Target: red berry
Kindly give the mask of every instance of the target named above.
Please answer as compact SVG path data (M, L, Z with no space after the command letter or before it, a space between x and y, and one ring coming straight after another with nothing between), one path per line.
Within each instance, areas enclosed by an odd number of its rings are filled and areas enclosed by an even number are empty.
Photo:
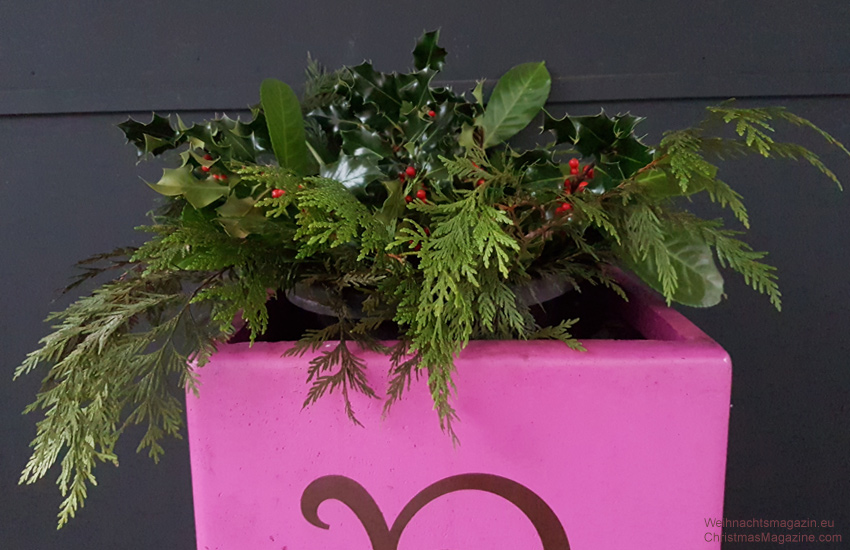
M284 195L285 194L285 190L279 189L273 189L271 193L272 198L278 198Z
M213 159L212 155L211 155L208 153L204 155L203 158L208 161Z
M476 183L476 186L480 186L484 184L485 182L486 181L482 178L483 179L478 179Z
M409 203L413 201L413 198L409 195L408 194L405 198L405 200L408 204Z
M583 181L579 184L578 189L580 191L581 191L585 189L588 185L588 183L587 181Z
M578 168L579 166L579 160L575 158L574 158L569 161L569 166L572 168Z
M216 174L212 175L213 179L219 180L220 178L219 174Z
M572 209L574 207L569 203L563 203L560 207L560 209L564 211L568 211Z
M430 235L430 231L428 227L424 227L423 229L426 235Z
M399 175L399 180L403 183L405 180L406 179L405 174L404 172L400 172Z
M201 166L201 168L200 168L202 172L206 172L205 173L210 171L210 167L206 166Z
M426 191L423 189L421 189L416 192L417 199L418 198L424 200L426 199L427 195Z
M225 180L227 179L227 175L223 174L219 176L221 180Z
M574 167L570 169L570 174L573 175L577 175L579 171L580 170L576 167Z
M405 170L405 174L410 177L414 177L416 174L416 169L412 166L408 166Z
M414 248L415 251L420 251L421 249L421 244L417 244Z
M595 173L593 168L592 168L587 171L587 177L591 179L593 178Z
M303 185L299 184L298 187L298 189L303 189Z
M428 113L428 116L432 118L436 117L436 112L434 110L430 110Z

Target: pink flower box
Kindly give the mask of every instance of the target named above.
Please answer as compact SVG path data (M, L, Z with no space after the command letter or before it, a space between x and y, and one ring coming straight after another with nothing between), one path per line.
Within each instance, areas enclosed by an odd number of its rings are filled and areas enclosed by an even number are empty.
M457 361L458 448L440 429L423 379L383 419L381 402L357 395L352 399L363 429L346 419L340 397L335 394L302 411L308 356L281 358L290 343L227 344L201 372L200 398L188 395L187 403L198 550L381 550L504 549L587 550L719 548L704 520L722 516L731 375L728 353L683 317L640 289L629 288L632 298L622 313L646 340L585 340L586 353L573 352L557 341L473 341ZM388 362L382 355L366 354L372 386L380 393L385 387Z

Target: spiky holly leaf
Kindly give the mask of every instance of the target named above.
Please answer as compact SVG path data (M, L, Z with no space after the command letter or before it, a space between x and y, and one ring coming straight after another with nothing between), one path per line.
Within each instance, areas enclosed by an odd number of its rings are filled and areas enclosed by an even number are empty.
M338 161L330 165L325 166L320 169L320 176L340 182L344 187L357 194L364 193L368 184L383 177L383 173L377 165L375 157L371 155L356 157L341 155Z
M167 196L184 196L189 203L197 209L204 208L219 199L229 194L229 186L221 185L211 178L198 179L193 176L190 167L183 166L177 169L164 169L162 178L157 183L148 185L156 191Z
M340 132L342 139L342 150L346 155L355 156L372 155L379 159L392 156L393 152L392 147L390 143L382 139L381 135L362 126L360 126L352 130L348 130Z
M523 177L522 182L523 188L528 190L530 194L542 202L547 202L553 200L563 193L565 177L561 171L556 165L549 163L537 163L527 167L523 173Z
M634 127L641 119L627 114L609 118L603 109L598 115L575 117L571 119L577 125L577 135L574 141L576 149L584 156L593 156L610 177L617 181L628 178L652 161L652 151L634 136Z
M418 41L413 51L414 63L417 70L429 69L435 71L441 71L444 65L447 51L437 45L439 38L439 30L426 32Z
M395 77L375 71L370 62L365 62L360 65L351 68L353 90L359 95L362 101L375 104L381 112L393 119L398 117L402 103L399 93Z
M147 154L157 155L178 145L180 135L171 125L169 118L153 114L151 122L145 124L129 118L124 122L117 125L122 131L128 140L137 147L137 154L141 157Z
M395 76L399 96L403 102L409 102L412 110L423 109L433 101L431 90L429 85L435 73L431 71L419 71L421 72L399 75Z
M577 137L577 131L576 126L572 119L566 115L562 119L557 119L553 117L547 112L544 117L543 131L552 131L555 135L556 140L555 145L566 143L574 144Z

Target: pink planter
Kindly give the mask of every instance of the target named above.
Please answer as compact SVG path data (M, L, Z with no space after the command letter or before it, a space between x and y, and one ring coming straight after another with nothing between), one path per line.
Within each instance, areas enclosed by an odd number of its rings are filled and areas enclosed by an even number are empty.
M572 352L558 342L473 341L457 361L458 448L440 430L422 379L384 420L381 402L355 396L354 407L366 428L355 427L346 417L338 394L303 411L307 358L280 358L291 343L234 344L223 347L201 372L201 395L187 402L198 549L203 550L378 550L507 549L586 550L719 548L704 520L722 516L731 373L731 362L724 350L675 311L666 308L637 288L624 314L648 340L586 340L587 353ZM367 355L372 385L380 392L386 386L387 359L379 355Z

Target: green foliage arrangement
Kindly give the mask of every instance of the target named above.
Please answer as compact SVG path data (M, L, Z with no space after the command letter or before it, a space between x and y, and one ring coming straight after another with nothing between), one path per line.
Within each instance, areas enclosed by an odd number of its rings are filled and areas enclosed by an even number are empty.
M681 208L679 199L703 193L749 227L742 196L718 178L717 161L729 156L753 155L806 161L838 183L816 155L800 145L775 140L774 122L809 128L846 153L844 146L808 121L781 108L741 109L729 103L709 108L705 120L691 128L668 132L652 147L634 135L639 119L627 114L553 117L544 109L552 80L543 62L514 66L498 81L487 99L480 81L469 97L430 84L447 57L435 31L422 36L414 50L415 71L403 74L377 72L369 62L328 73L311 60L302 99L281 81L264 80L250 122L223 117L190 126L155 114L148 124L130 119L119 126L144 158L178 150L181 163L149 186L169 199L144 230L152 237L141 247L122 249L87 260L78 283L112 269L118 276L50 318L55 328L16 370L16 377L48 365L41 391L26 412L44 411L21 482L35 483L59 460L60 527L82 506L97 461L117 462L115 443L126 427L142 423L147 429L138 447L158 459L164 435L179 436L183 415L178 388L196 386L191 362L201 367L220 344L234 335L234 318L244 319L253 339L267 330L269 292L284 293L304 284L324 288L338 320L322 330L308 331L290 352L300 355L329 341L336 344L310 362L306 406L328 393L338 392L352 421L357 421L348 396L354 390L378 398L367 382L358 349L378 350L390 356L388 409L420 373L426 375L440 423L452 436L454 359L471 339L556 339L579 351L582 345L569 334L573 321L539 327L517 290L542 277L619 288L609 268L615 266L633 272L670 301L704 308L720 302L724 283L716 264L735 271L780 309L780 294L773 268L720 220L704 220ZM542 143L528 150L506 142L537 119L542 119ZM374 335L386 322L398 326L400 341L390 348ZM345 296L354 292L364 300L356 315Z

